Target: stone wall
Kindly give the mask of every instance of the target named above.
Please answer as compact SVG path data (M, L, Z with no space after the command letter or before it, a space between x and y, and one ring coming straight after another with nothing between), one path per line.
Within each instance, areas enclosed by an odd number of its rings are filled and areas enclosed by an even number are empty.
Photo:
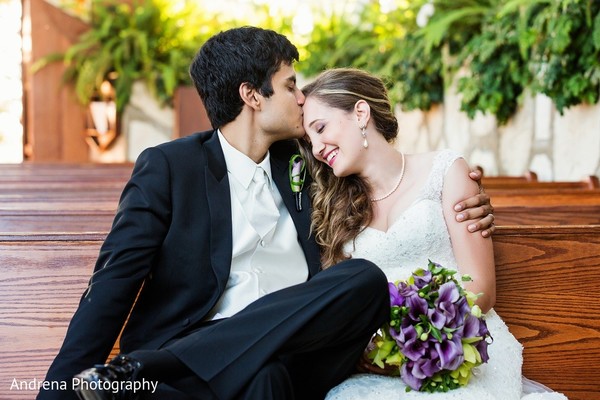
M529 170L538 174L539 180L577 181L589 175L600 175L600 103L593 105L582 105L570 108L560 115L553 105L550 99L542 95L527 97L517 113L506 125L498 127L494 116L479 114L471 121L464 112L460 112L460 96L451 88L446 91L444 104L436 107L427 112L416 111L404 112L397 108L400 130L396 146L407 153L428 151L445 148L451 148L463 154L470 164L482 166L487 175L522 175Z

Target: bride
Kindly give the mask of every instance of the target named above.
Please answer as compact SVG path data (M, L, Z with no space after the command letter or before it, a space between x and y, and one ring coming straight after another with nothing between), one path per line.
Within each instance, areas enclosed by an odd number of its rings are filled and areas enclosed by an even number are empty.
M563 395L522 377L522 347L492 308L495 302L495 269L491 237L465 229L466 222L456 222L453 204L478 192L477 183L468 178L469 167L463 158L451 150L409 155L398 152L391 143L397 135L398 124L391 108L383 82L368 73L353 69L333 69L324 72L305 88L304 126L307 133L303 147L314 181L311 188L313 199L313 228L316 238L323 249L322 260L324 268L350 256L372 260L384 271L390 281L405 279L417 268L426 268L428 259L473 278L465 284L465 289L481 294L476 303L483 311L494 342L488 347L489 361L475 369L472 378L466 386L444 393L405 392L406 385L400 378L373 374L355 374L330 391L326 400L452 399L471 400L552 399L567 399Z

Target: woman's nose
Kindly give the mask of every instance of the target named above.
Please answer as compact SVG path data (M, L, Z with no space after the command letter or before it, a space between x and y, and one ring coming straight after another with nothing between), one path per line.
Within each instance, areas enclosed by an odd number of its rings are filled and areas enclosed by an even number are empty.
M311 140L312 150L314 156L318 159L323 159L323 152L325 147L324 145L321 141L317 139L318 140Z

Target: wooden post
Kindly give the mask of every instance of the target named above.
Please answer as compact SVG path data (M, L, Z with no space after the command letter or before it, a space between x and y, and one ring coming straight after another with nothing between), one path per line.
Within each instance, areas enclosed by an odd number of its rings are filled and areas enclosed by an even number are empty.
M183 86L177 89L174 100L175 121L174 126L173 138L183 137L198 131L208 130L211 129L211 125L202 102L195 88Z
M31 39L31 54L25 54L23 63L25 146L25 158L32 161L59 162L86 162L89 158L89 150L84 138L86 109L76 99L73 88L62 83L64 67L60 62L54 63L32 74L29 68L35 61L51 53L66 51L88 27L86 23L67 14L43 0L23 0L23 19L24 33L30 25Z

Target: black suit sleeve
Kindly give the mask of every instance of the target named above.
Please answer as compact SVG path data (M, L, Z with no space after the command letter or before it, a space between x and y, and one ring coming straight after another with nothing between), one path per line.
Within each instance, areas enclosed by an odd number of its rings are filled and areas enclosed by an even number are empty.
M146 150L138 157L131 177L122 194L112 228L102 247L89 284L70 323L63 345L48 372L46 380L71 383L74 375L98 363L104 363L110 352L123 326L145 278L151 270L153 262L169 228L171 216L170 173L169 163L160 149L151 148ZM75 393L41 392L37 399L60 399L75 398Z

